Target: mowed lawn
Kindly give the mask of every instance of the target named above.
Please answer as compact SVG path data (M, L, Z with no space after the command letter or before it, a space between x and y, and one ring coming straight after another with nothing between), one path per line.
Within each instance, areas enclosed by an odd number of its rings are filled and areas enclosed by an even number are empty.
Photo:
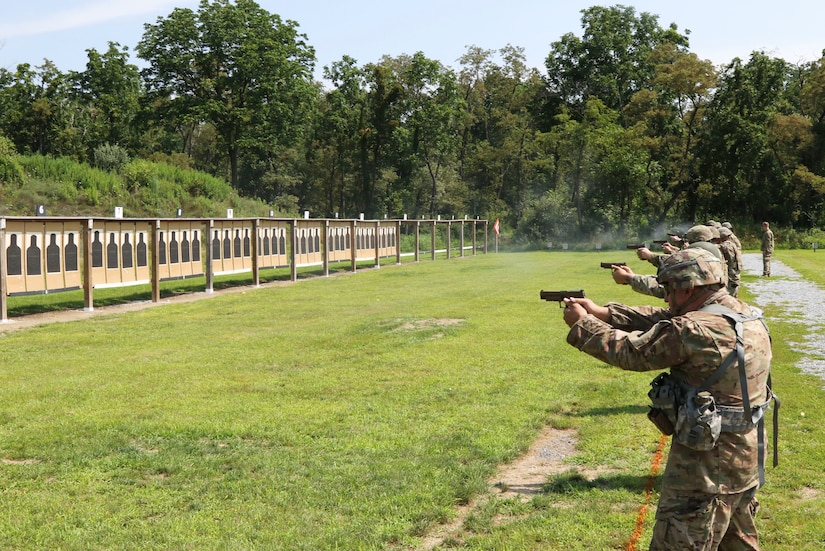
M577 452L568 472L550 477L543 491L526 503L493 498L469 514L458 534L439 544L441 549L625 550L642 508L659 434L645 416L650 374L626 373L593 360L564 343L567 330L557 304L539 301L539 290L582 289L598 303L664 304L614 284L599 262L626 262L639 273L653 270L628 251L588 253L538 252L492 254L408 264L223 294L202 300L12 332L0 336L0 549L152 549L415 550L435 527L456 517L457 508L484 493L497 465L518 458L545 425L577 430ZM782 320L782 312L768 312L775 341L774 381L783 400L779 468L768 468L768 484L761 492L760 528L765 550L821 549L825 542L822 413L823 381L799 373L787 337L800 328ZM640 548L646 548L652 524L652 509L645 518ZM578 475L580 470L602 472L594 479Z

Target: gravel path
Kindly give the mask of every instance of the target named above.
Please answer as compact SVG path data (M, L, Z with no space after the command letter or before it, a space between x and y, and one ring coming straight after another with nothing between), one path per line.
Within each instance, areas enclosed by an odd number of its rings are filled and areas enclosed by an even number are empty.
M803 372L815 375L825 380L825 342L822 337L825 332L825 290L806 280L798 273L775 258L771 262L772 277L759 279L747 285L748 291L756 298L751 301L755 306L763 308L770 306L778 306L784 312L782 320L799 325L799 330L793 343L803 356L798 366ZM743 254L743 269L747 274L762 275L762 256L758 253Z

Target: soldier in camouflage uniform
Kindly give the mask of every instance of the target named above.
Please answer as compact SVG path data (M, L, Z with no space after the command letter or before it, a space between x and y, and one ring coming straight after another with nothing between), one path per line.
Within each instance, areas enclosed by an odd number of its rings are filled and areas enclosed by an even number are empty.
M673 254L661 264L658 279L666 288L667 309L648 306L632 307L615 303L599 306L589 299L565 299L564 321L571 327L566 342L598 359L626 370L639 371L670 370L671 378L693 388L700 387L736 348L736 335L733 324L725 316L699 309L720 305L738 313L753 314L747 304L729 295L725 288L726 270L719 259L702 249L690 248ZM707 451L698 451L679 442L674 435L665 470L650 550L717 550L729 551L760 550L754 519L759 506L756 496L762 473L764 426L751 424L749 416L747 426L734 430L724 425L714 446ZM758 318L744 321L744 369L750 403L766 407L771 394L767 386L771 357L771 346L767 327ZM719 409L737 409L743 416L743 399L738 368L734 367L724 371L722 376L708 388Z
M740 275L742 262L741 251L735 245L731 239L732 233L729 229L723 226L719 228L720 238L719 248L723 255L727 264L728 276L727 290L730 295L737 297L741 279Z
M741 242L733 230L731 222L722 222L722 226L725 227L731 231L730 239L741 254L742 248Z
M771 258L774 248L774 235L767 221L762 223L763 234L761 248L763 259L763 277L770 277L771 273Z

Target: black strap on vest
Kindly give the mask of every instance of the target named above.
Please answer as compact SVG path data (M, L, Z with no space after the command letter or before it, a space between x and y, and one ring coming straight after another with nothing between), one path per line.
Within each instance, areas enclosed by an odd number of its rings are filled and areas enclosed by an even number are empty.
M703 307L700 311L722 315L733 323L736 335L736 347L713 373L701 386L700 390L706 390L718 381L732 364L737 360L742 392L743 408L743 416L750 416L750 421L758 426L758 457L760 486L764 484L765 447L764 436L764 410L761 406L755 411L751 409L747 381L744 353L744 321L760 320L767 329L764 318L760 313L749 315L738 313L720 304L711 304ZM767 401L774 400L775 404L773 415L773 467L778 466L778 412L781 402L772 390L771 374L769 369L767 381Z

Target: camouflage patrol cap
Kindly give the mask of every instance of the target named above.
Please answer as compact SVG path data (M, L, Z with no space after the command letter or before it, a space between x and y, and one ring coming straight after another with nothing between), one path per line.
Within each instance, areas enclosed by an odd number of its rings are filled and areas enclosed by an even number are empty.
M666 285L673 289L687 289L719 284L724 286L727 277L725 265L721 260L708 251L702 248L688 248L669 255L663 260L660 266L657 281L661 284Z
M705 225L696 225L687 230L685 234L685 239L690 243L705 241L710 242L713 237L710 228Z

